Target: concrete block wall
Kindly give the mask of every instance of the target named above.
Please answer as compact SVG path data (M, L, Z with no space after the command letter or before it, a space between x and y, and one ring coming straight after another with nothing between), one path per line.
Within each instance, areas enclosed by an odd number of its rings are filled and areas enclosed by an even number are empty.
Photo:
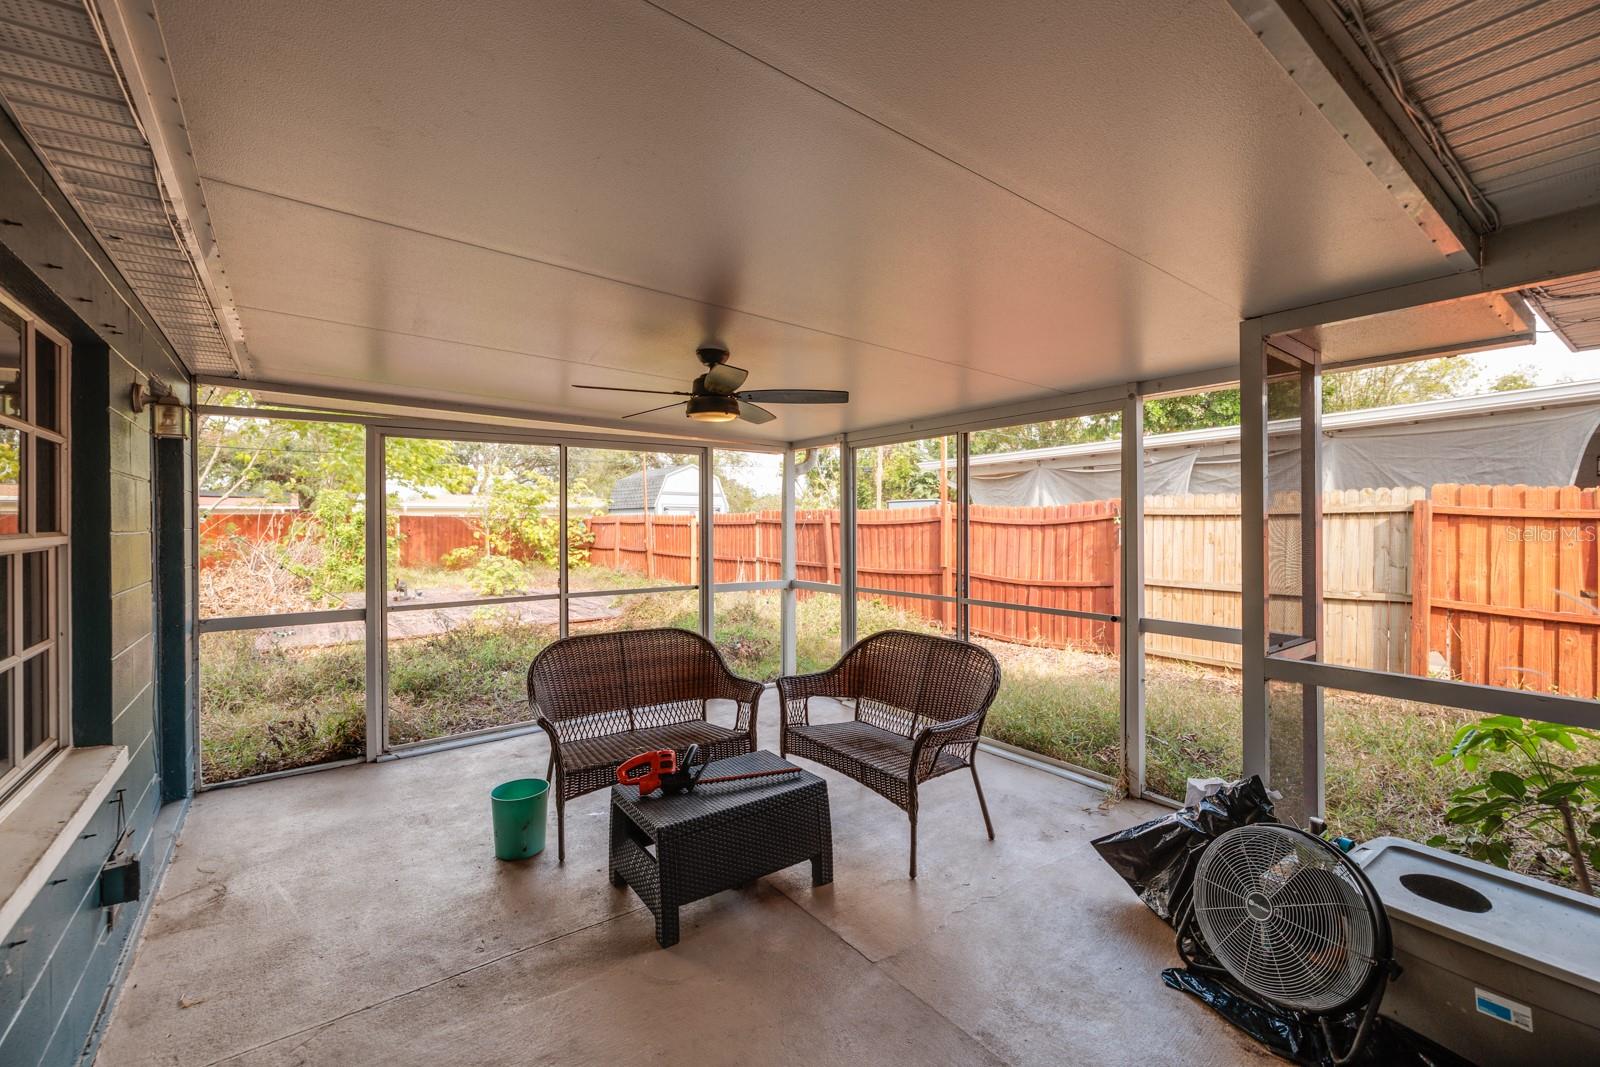
M152 440L149 415L131 411L130 388L155 374L189 400L189 378L163 339L141 322L142 309L7 118L0 114L0 202L8 224L0 233L0 285L67 336L72 344L70 439L71 487L71 726L74 745L124 745L129 758L111 797L77 838L0 949L0 1063L8 1067L71 1065L92 1054L95 1027L168 858L192 780L193 666L190 648L190 537L186 446ZM99 904L99 873L119 841L119 793L122 823L130 832L127 848L142 859L144 891L140 902L110 909ZM168 593L157 633L157 592ZM155 521L158 497L166 507L162 523Z

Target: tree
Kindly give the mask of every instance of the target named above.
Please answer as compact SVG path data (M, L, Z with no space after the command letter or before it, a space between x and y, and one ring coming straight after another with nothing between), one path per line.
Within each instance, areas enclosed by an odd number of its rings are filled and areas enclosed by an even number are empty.
M1205 392L1147 399L1144 408L1145 431L1147 435L1180 432L1190 430L1239 425L1241 420L1240 392L1236 387Z
M1360 410L1460 396L1469 390L1477 374L1477 367L1471 359L1460 357L1447 357L1323 375L1323 408L1325 412Z
M1492 380L1489 386L1489 392L1505 392L1533 388L1538 384L1533 375L1533 367L1525 366L1505 373Z
M217 498L201 509L208 512L237 496L256 496L274 504L298 500L303 509L313 511L318 494L336 490L354 501L365 493L365 428L356 424L254 416L242 413L253 400L247 392L215 390L200 402L241 407L241 415L207 415L200 417L198 437L200 492ZM461 492L467 474L455 460L450 442L430 438L389 438L386 472L390 485L425 490L438 487Z

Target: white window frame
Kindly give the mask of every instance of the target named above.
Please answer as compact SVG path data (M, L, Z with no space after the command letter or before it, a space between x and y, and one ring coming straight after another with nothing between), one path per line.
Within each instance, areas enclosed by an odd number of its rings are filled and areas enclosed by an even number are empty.
M0 773L0 802L13 795L29 777L71 746L70 645L70 369L71 347L66 338L9 294L0 289L0 303L23 321L22 352L25 419L0 414L0 429L19 430L25 459L19 472L18 513L19 532L0 534L0 568L4 568L7 599L0 607L7 612L6 628L14 645L0 659L0 679L9 686L9 709L0 725L6 732L12 765ZM23 632L22 561L26 553L48 552L45 637L26 648L20 646ZM42 654L52 657L45 682L50 700L45 741L28 754L23 752L24 721L26 717L24 667ZM36 425L36 377L31 367L37 336L57 345L56 387L57 429L52 431ZM36 441L53 442L59 450L54 475L58 532L37 533L36 465L31 456Z

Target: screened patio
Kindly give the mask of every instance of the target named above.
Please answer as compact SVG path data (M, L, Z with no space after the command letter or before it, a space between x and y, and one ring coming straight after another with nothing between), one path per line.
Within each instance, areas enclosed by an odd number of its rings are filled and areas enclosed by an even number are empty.
M1094 852L1092 839L1173 811L1193 792L1259 775L1282 822L1353 840L1428 840L1581 893L1600 860L1600 791L1569 793L1568 834L1507 836L1462 814L1480 769L1451 748L1488 715L1600 731L1600 372L1590 366L1600 278L1595 4L1257 3L779 4L693 0L415 5L17 0L0 14L0 1064L597 1063L644 1056L726 1063L1253 1063L1269 1055L1160 973L1179 963L1175 935ZM683 905L678 943L653 940L650 893L617 887L606 786L551 805L549 849L498 861L489 790L518 778L566 780L531 693L531 662L568 638L665 629L699 634L730 674L760 685L752 748L780 751L780 680L820 673L872 635L900 630L997 665L998 681L950 763L906 736L886 746L906 776L938 769L907 801L786 748L831 806L831 883L792 865ZM821 726L856 721L860 695L815 701ZM690 696L725 731L743 725L727 701ZM1581 772L1595 739L1578 733L1559 766Z

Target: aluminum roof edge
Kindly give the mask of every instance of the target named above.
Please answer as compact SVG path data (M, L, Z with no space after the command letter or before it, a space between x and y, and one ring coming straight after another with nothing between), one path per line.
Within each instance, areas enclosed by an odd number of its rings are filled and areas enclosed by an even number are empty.
M1328 414L1322 418L1323 433L1376 426L1475 416L1509 410L1521 411L1574 406L1590 402L1600 402L1600 381L1552 385L1520 390ZM970 466L1034 465L1051 459L1089 457L1117 452L1120 438L1015 452L972 455ZM1225 426L1146 436L1145 449L1166 449L1195 447L1238 439L1239 426ZM1268 434L1284 436L1298 432L1298 420L1274 420L1268 423ZM919 467L933 470L938 461L924 461Z

